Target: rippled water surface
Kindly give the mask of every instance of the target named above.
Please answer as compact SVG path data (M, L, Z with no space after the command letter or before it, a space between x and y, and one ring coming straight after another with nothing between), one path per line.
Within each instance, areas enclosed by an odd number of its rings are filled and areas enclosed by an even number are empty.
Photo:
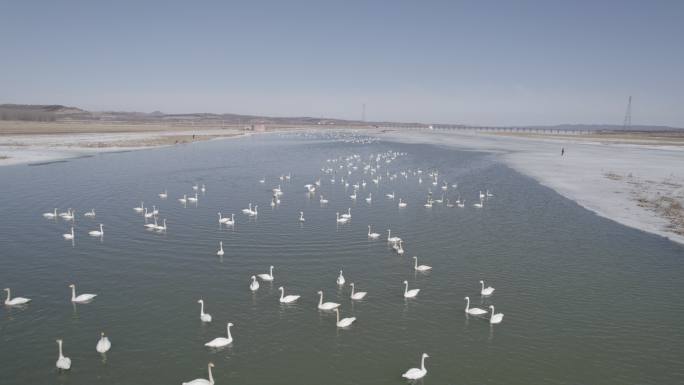
M207 375L206 364L214 361L216 384L402 384L402 372L418 365L421 352L430 353L424 384L671 384L684 382L684 262L684 248L674 243L603 219L495 161L489 154L383 142L368 145L265 135L153 150L101 155L51 164L0 168L0 285L33 300L26 308L0 307L0 384L148 384L179 383ZM408 169L439 170L443 179L460 186L447 196L455 200L459 192L466 200L466 208L422 207L429 187L440 197L442 190L414 176L374 184L357 169L349 181L368 180L355 204L349 198L351 190L323 175L321 191L330 202L323 206L302 187L319 177L327 159L359 153L362 157L391 150L408 154L382 167L393 173ZM166 235L144 230L142 216L132 210L141 203L157 206L169 225ZM341 303L341 315L358 317L350 329L336 329L334 315L317 311L317 290L324 290L326 300ZM502 324L490 326L486 318L464 316L465 295L481 308L494 304L505 316ZM61 238L71 224L41 217L55 207L77 209L75 245ZM367 224L386 237L386 228L404 239L406 254L399 256L382 240L367 239ZM225 333L226 322L233 322L234 344L220 351L210 351L202 344ZM334 283L339 270L368 297L352 304L348 286L340 288ZM254 295L248 289L251 275L265 272L274 264L275 283L263 283ZM176 201L196 183L208 186L196 205L183 206ZM74 282L79 292L99 294L91 304L72 306L68 284ZM58 374L56 338L63 338L65 354L72 359L72 371ZM101 330L110 336L114 347L104 358L94 350ZM283 285L288 293L303 296L295 305L280 305L277 287ZM219 226L217 212L237 215L234 230ZM494 192L481 210L471 207L480 189ZM352 223L337 226L334 213L352 207ZM434 268L428 275L413 272L412 255ZM416 300L404 300L402 280L421 290ZM281 183L284 194L278 207L270 208L271 189ZM214 322L203 324L200 320L198 298L203 298ZM496 288L494 295L484 299L479 296L479 279ZM257 220L240 213L251 202L259 205ZM410 204L402 210L384 194L394 192ZM86 235L100 223L105 223L103 240ZM85 219L82 214L95 207L97 219ZM167 188L170 198L162 202L156 194ZM219 240L224 242L225 256L216 256ZM290 181L279 181L278 175L293 173ZM298 222L299 210L304 211L306 223ZM370 206L364 199L370 191L374 196Z

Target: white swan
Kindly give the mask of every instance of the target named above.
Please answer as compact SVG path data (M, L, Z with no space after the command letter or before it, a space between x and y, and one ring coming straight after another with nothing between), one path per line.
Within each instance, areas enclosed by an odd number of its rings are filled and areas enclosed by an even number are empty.
M368 197L366 198L365 199L367 203L371 203L372 201L372 192L370 192Z
M111 346L111 342L109 341L108 337L105 336L104 332L101 332L101 337L96 346L96 351L100 353L105 353L110 350Z
M301 222L305 222L305 217L304 219L303 213L304 212L300 211L300 215L299 220Z
M199 187L196 183L195 185L192 186L192 188L194 191L198 191Z
M341 269L340 271L336 281L337 285L344 285L345 283L345 279L343 275L343 271Z
M395 243L393 247L397 253L397 254L402 255L403 255L405 251L404 252L403 245L403 241L401 240L397 243Z
M485 198L485 194L482 193L482 191L479 191L479 196L480 200L484 199Z
M66 211L68 212L62 212L57 215L61 218L67 217L65 216L70 216L71 214L72 209L70 208Z
M403 282L405 286L405 290L404 295L405 298L415 298L418 294L420 290L421 289L416 289L408 290L408 283L405 279Z
M356 189L351 196L350 194L350 199L355 200L357 199L357 194Z
M225 337L218 337L206 343L205 342L205 346L215 348L223 347L228 345L232 343L233 342L233 338L231 334L230 329L233 325L234 324L230 322L228 323L227 324L227 338Z
M145 207L144 214L143 214L145 218L150 218L154 216L155 206L153 206L153 211L148 211L148 209L149 208Z
M328 200L326 199L324 199L323 195L321 195L319 200L320 204L327 204L328 202Z
M374 239L378 239L380 236L380 234L378 233L371 232L371 225L368 225L368 238Z
M415 380L419 379L423 377L427 374L427 371L425 367L425 358L427 358L430 356L426 353L422 353L421 363L421 367L419 368L412 368L407 371L401 376L410 380Z
M473 207L478 208L482 208L483 206L483 202L482 198L480 198L480 202L479 203L475 203L474 202Z
M469 305L470 302L469 297L466 296L464 299L467 301L465 311L467 314L476 315L482 315L487 313L488 312L480 308L474 307L476 308L470 308Z
M488 191L490 190L486 190L486 197L491 197L495 196L493 194Z
M86 303L91 301L98 295L96 294L81 294L77 296L76 297L75 290L75 284L70 284L69 287L71 288L72 294L71 298L71 302L76 303Z
M205 184L202 184L200 191L204 193L206 192L206 189Z
M227 223L230 219L229 217L222 217L222 216L221 212L216 213L218 214L219 220L218 219L219 224L223 224Z
M187 202L187 194L184 194L183 197L178 199L179 202L183 204L186 204Z
M353 300L362 300L367 294L367 292L355 292L355 287L353 281L352 283L350 283L351 289L352 287L350 298Z
M349 219L348 218L340 217L339 212L337 212L336 215L336 222L339 223L343 223L341 224L347 223Z
M139 207L135 207L132 209L136 212L142 213L144 209L144 202L141 202L141 204Z
M42 214L44 218L51 219L53 219L57 217L57 208L54 208L54 212L47 212Z
M329 302L323 302L323 293L322 291L318 291L319 297L318 309L323 310L332 310L340 306L340 304L339 303Z
M67 357L64 356L62 350L62 345L63 341L60 339L56 340L56 341L59 347L59 356L57 361L56 362L56 367L61 370L69 370L71 367L71 359Z
M342 328L349 327L356 319L356 317L349 317L341 319L340 320L339 309L335 308L336 315L337 321L336 323L337 327Z
M209 379L208 380L204 379L195 379L189 382L183 382L182 385L214 385L214 380L212 374L212 370L211 370L214 366L214 364L209 362L208 367L208 375Z
M490 324L498 324L502 322L504 315L503 313L495 313L494 307L495 306L491 305L488 307L491 309Z
M158 194L159 198L164 199L166 199L168 196L167 190L165 188L164 192Z
M395 198L395 194L393 191L390 195L389 193L385 195L387 196L386 197L389 199L393 199Z
M187 197L187 201L192 202L197 202L198 200L198 193L195 193L194 197Z
M398 206L399 208L403 208L407 207L407 203L402 201L401 197L399 200Z
M247 215L251 216L257 216L258 214L258 205L255 205L253 210Z
M341 216L342 218L351 219L351 208L348 208L348 212L347 213L343 213Z
M271 265L269 268L269 273L263 274L259 274L257 275L261 280L266 281L272 281L274 280L273 271L274 266Z
M61 218L68 221L71 220L72 222L75 218L75 210L73 210L69 209L67 213L64 213L60 214Z
M203 299L200 299L196 302L200 303L201 307L200 312L200 318L202 322L211 322L212 320L212 316L209 314L204 312L204 303Z
M495 290L494 288L490 286L485 288L483 280L480 280L481 288L481 295L486 296L492 295Z
M72 225L70 232L71 233L68 233L62 234L63 238L67 240L74 240L74 229Z
M163 221L163 225L161 226L156 226L155 229L156 230L160 232L165 232L167 229L166 218L164 218ZM155 222L156 224L156 220L155 218Z
M259 284L255 276L253 275L251 278L252 282L251 282L249 287L252 292L257 291L259 288Z
M279 301L282 303L292 303L296 301L300 298L300 295L290 295L284 296L284 289L281 285L281 287L279 287L280 294L281 293Z
M458 200L457 202L457 206L460 208L464 208L465 206L465 200L462 201Z
M228 226L233 226L235 224L234 215L232 213L230 218L226 220L225 224Z
M86 217L88 217L92 218L96 216L95 210L93 209L91 209L91 211L84 213L85 218Z
M98 230L89 231L89 236L98 237L99 237L103 236L104 232L103 231L103 224L99 224L100 228L99 232Z
M414 270L423 272L424 271L428 271L432 269L432 267L427 265L418 265L418 258L417 256L413 256L414 262L415 260L414 266Z
M391 237L391 229L387 229L388 233L387 241L390 243L397 243L402 240L401 239L400 237Z
M6 288L3 290L7 292L7 297L5 301L4 300L5 305L10 306L16 306L25 304L31 301L31 299L22 297L16 297L12 299L11 297L11 293L10 288Z
M222 241L220 241L220 247L216 254L220 256L223 256L224 254L223 246L222 245Z

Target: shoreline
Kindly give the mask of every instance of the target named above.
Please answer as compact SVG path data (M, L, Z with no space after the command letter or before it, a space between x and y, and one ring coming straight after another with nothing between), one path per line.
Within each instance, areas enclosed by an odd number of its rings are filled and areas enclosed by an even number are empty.
M493 153L505 164L600 216L614 221L626 226L662 236L684 246L684 151L684 147L661 142L656 144L612 143L573 138L548 136L524 137L471 132L409 132L385 131L376 134L377 137L401 142L432 144L467 150L478 150ZM561 147L567 151L561 156Z
M228 139L246 136L251 133L240 130L230 129L189 129L185 130L123 132L83 132L63 133L13 134L0 135L0 167L5 166L51 162L100 153L150 149L217 139Z

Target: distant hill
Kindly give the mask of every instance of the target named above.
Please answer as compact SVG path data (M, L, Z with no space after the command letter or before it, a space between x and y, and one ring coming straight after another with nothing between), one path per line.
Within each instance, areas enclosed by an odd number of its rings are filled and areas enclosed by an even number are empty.
M89 111L78 108L61 105L35 105L13 104L0 104L0 120L39 121L91 121L141 123L161 123L211 125L314 125L318 126L331 125L341 125L365 127L372 126L390 127L399 129L408 127L437 128L470 128L470 126L454 124L441 124L386 122L369 122L329 118L299 117L274 117L226 113L222 114L205 113L167 114L160 111L155 111L150 113L140 112L112 111ZM623 125L577 124L561 124L550 126L516 126L522 128L568 131L623 131ZM632 125L629 131L675 131L684 129L666 126L644 125Z

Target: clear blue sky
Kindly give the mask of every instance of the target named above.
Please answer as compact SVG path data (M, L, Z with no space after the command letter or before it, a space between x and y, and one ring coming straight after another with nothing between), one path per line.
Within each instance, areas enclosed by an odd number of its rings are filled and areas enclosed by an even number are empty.
M178 112L227 112L287 116L320 116L360 119L362 102L367 104L367 119L499 125L575 123L622 123L628 95L633 95L633 123L684 126L684 1L533 1L513 0L491 1L284 1L64 1L0 0L0 103L59 103L91 109Z

